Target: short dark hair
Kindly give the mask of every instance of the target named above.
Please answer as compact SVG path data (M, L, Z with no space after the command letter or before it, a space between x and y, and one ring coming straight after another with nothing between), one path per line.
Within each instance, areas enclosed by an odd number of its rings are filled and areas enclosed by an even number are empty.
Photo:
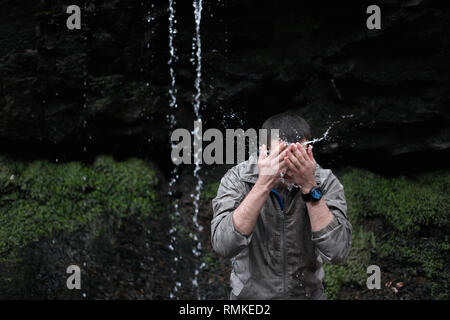
M263 123L262 128L267 130L268 144L271 140L270 129L279 129L279 138L284 141L288 143L293 143L298 142L304 139L308 140L312 139L311 129L309 125L302 117L295 113L291 112L282 112L284 113L277 114L270 117Z

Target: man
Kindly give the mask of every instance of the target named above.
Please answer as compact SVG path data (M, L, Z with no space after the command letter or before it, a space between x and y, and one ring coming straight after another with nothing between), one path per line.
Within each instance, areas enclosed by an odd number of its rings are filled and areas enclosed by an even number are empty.
M255 154L251 155L248 160L233 167L222 178L217 195L213 200L214 217L211 223L212 244L215 251L224 257L232 258L232 270L230 280L232 289L230 299L326 299L322 283L324 276L322 262L337 263L346 258L351 246L351 225L346 216L347 209L343 187L331 171L320 167L313 158L312 147L303 143L312 138L310 128L304 119L295 114L283 113L272 117L265 121L262 128L268 130L279 129L279 137L270 137L269 155L264 144L260 149L259 156Z

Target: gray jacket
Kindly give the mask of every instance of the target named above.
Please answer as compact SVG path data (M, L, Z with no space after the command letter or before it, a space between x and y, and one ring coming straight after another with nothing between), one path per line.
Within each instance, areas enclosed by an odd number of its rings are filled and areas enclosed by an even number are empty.
M330 170L316 166L316 182L323 188L325 201L334 216L332 222L322 230L312 232L307 210L298 188L294 188L288 193L285 205L273 191L262 209L252 232L249 236L242 235L232 224L232 213L250 191L258 177L257 155L253 153L248 160L233 167L222 178L217 195L212 202L214 214L211 225L212 248L223 257L232 258L232 268L230 283L232 288L231 299L325 299L322 282L324 275L322 260L335 264L346 258L351 246L352 227L346 216L347 209L343 186Z

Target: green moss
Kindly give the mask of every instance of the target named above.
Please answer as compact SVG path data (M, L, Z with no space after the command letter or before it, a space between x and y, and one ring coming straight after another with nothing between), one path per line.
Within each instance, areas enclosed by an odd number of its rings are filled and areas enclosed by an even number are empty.
M431 173L410 178L402 177L387 179L363 170L352 169L343 173L340 179L345 188L348 207L348 216L354 227L353 246L349 259L339 266L326 266L327 277L326 278L327 292L331 292L331 297L336 297L339 290L343 285L355 285L364 286L366 277L364 273L371 261L388 261L399 269L406 278L417 276L425 277L432 293L432 298L448 298L448 289L449 277L444 268L448 263L449 249L450 245L448 240L450 201L450 172ZM382 223L382 230L378 232L375 238L372 232L365 231L364 227L373 219L379 219Z
M418 176L414 179L407 179L403 177L392 179L385 179L368 172L359 170L354 170L344 176L342 181L344 186L348 186L350 196L355 198L359 205L365 207L363 211L355 214L355 218L360 218L378 216L383 216L388 224L394 229L398 231L403 231L409 234L419 231L424 226L444 227L448 225L448 213L450 208L449 195L444 191L450 188L450 174L446 173L441 173Z
M220 183L220 181L212 183L206 185L201 194L201 199L204 200L211 200L216 197L217 193Z
M368 266L371 265L370 260L371 256L370 251L375 242L375 237L373 233L365 231L360 227L354 226L352 237L352 247L348 256L344 263L336 265L325 264L324 268L326 275L324 282L328 299L336 299L341 288L344 285L352 287L362 287L366 282L367 276L366 271Z
M63 164L56 164L45 161L37 161L29 163L10 161L6 159L0 159L0 257L8 259L13 256L15 250L41 238L48 238L60 231L72 232L81 226L88 224L99 232L101 228L102 217L111 216L121 218L136 215L138 219L149 217L156 219L161 208L154 188L158 182L155 172L148 168L142 160L131 159L124 162L116 162L110 157L99 157L92 165L88 166L75 162Z
M213 254L212 252L206 252L203 256L203 260L205 264L207 270L217 270L218 266L217 259Z

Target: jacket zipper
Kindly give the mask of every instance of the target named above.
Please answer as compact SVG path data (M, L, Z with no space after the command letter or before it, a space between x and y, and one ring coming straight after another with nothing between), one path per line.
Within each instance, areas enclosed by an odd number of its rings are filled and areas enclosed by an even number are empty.
M286 220L285 214L285 210L287 199L287 194L285 201L279 195L276 191L277 190L272 189L277 197L278 198L281 211L282 234L282 286L283 296L287 295L286 294L286 275L287 271L286 250L286 235L285 218Z
M285 222L285 215L284 210L283 208L281 212L282 214L282 242L283 262L283 280L282 278L283 284L283 295L287 294L286 293L286 269L287 265L286 260L286 241Z

